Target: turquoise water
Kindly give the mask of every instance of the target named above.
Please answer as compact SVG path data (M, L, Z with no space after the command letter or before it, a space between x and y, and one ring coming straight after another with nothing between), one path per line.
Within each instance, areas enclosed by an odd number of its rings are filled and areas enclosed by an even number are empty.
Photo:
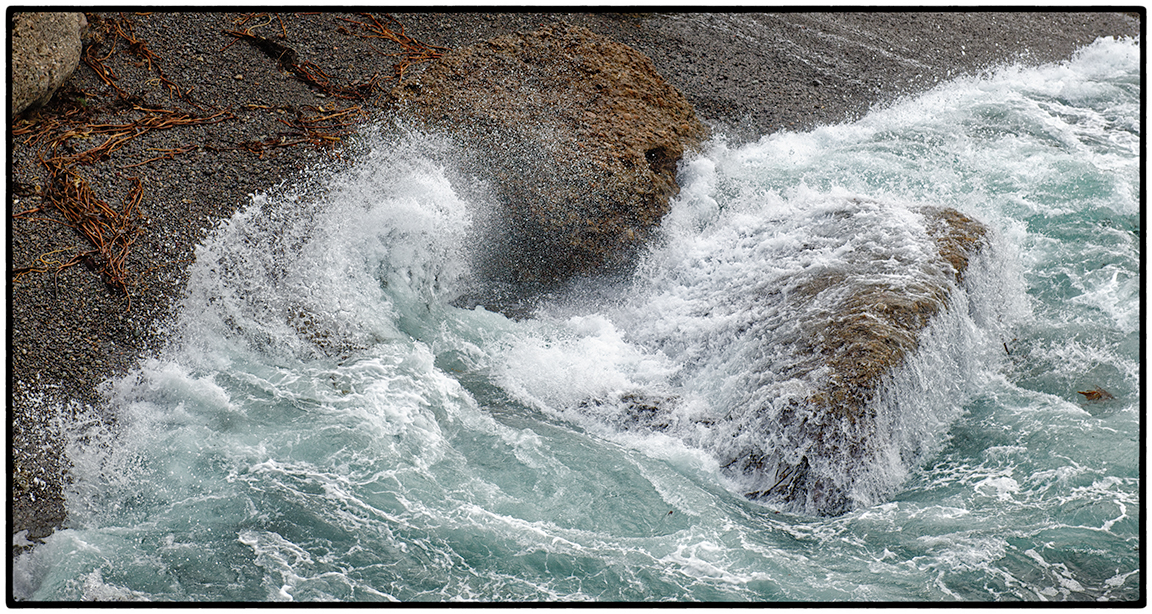
M1133 41L1100 40L1064 64L1004 70L948 83L848 124L774 135L737 148L718 138L681 168L682 192L633 280L587 283L541 302L531 317L516 320L455 300L469 292L472 247L482 240L487 191L462 174L458 144L397 128L365 131L352 164L310 173L257 197L199 247L185 298L168 330L169 348L106 388L111 424L94 408L63 420L76 479L68 494L69 526L15 561L13 595L31 600L282 601L832 601L1120 601L1140 598L1140 51ZM805 392L817 376L786 377L783 365L797 356L787 337L799 310L788 298L789 281L852 268L865 252L887 282L901 283L925 251L919 204L949 205L989 225L995 237L907 367L890 377L883 392L892 433L880 446L888 454L854 495L854 510L832 518L742 497L751 479L722 466L733 447L756 444L786 456L771 422L776 400ZM621 418L629 401L657 399L661 425L636 425ZM1076 392L1097 386L1116 398L1091 403Z

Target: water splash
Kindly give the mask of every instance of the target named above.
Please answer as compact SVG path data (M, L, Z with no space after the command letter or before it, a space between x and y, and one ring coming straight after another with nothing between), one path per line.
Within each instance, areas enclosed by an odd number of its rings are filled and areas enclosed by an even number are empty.
M774 135L735 150L720 142L683 168L681 194L635 284L587 282L516 320L466 304L489 191L469 180L456 161L459 144L389 128L364 136L359 157L342 169L315 172L260 197L203 245L167 350L108 386L106 408L62 412L76 478L67 497L71 524L14 562L14 596L24 600L455 600L1130 600L1140 597L1139 322L1132 307L1139 278L1139 48L1130 41L1100 41L1066 64L1003 72L951 83L847 125ZM723 450L738 425L753 433L769 418L740 412L746 403L770 408L774 398L804 396L819 376L788 380L767 364L789 352L749 333L791 326L782 302L745 300L771 290L792 292L798 275L847 267L854 253L891 261L890 274L929 255L917 209L922 204L952 207L988 224L995 240L949 297L949 308L924 334L924 347L878 390L890 418L887 464L858 494L858 508L833 518L817 518L747 501L743 474L724 469ZM843 209L876 221L866 233L833 222ZM1074 394L1099 385L1117 398L1093 404Z

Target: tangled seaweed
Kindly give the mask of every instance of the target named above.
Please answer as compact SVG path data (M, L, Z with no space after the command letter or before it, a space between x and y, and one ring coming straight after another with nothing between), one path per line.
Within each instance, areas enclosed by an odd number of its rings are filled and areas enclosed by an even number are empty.
M110 289L129 297L129 288L139 283L127 269L128 256L142 229L146 176L128 177L129 185L118 209L108 198L97 195L80 169L120 159L115 169L144 169L154 162L173 159L197 151L244 151L262 158L272 149L297 146L329 150L342 143L369 114L362 103L381 90L388 78L399 80L411 65L439 58L445 48L428 45L406 35L402 25L388 14L384 23L368 13L357 14L362 20L337 18L358 28L355 34L340 24L338 32L364 39L379 39L400 45L400 53L385 53L372 44L375 51L400 58L389 77L375 73L357 82L342 85L313 62L303 61L287 43L288 31L281 14L249 13L233 21L237 29L223 30L237 41L245 40L279 63L280 67L325 96L355 102L345 107L335 103L298 109L248 104L242 108L273 113L285 129L273 135L229 145L179 142L162 147L147 147L125 154L127 144L161 130L185 134L185 129L238 119L233 109L207 108L192 97L194 87L182 87L164 75L164 59L137 35L132 19L122 13L115 17L88 15L92 39L81 55L82 62L107 89L110 100L68 85L45 107L14 118L10 133L19 146L38 149L37 155L44 170L43 185L19 185L22 192L39 197L39 205L11 214L14 219L55 223L71 228L88 243L87 247L73 246L46 252L28 264L10 269L11 281L19 283L32 273L58 273L79 263L98 274ZM144 106L142 92L129 91L112 65L121 53L127 61L155 75L145 83L165 88L170 99L177 100L198 112ZM257 33L257 29L278 24L280 32L267 37ZM123 121L96 121L109 115L130 117ZM89 139L102 139L97 146L86 147Z

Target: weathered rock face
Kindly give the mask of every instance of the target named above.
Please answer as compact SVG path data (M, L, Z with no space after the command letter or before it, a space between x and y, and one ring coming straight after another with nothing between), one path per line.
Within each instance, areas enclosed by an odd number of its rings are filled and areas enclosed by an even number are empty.
M472 148L485 152L474 169L495 186L502 207L493 226L498 233L485 268L488 274L503 281L548 283L624 267L668 210L668 199L677 193L676 165L686 149L699 145L707 132L684 97L657 74L650 59L629 47L605 39L579 27L557 26L498 38L446 54L422 74L393 90L391 98L429 127L461 135Z
M985 293L986 273L976 274L971 261L991 244L986 226L950 208L912 207L860 198L831 197L781 214L780 218L748 217L743 225L689 246L690 257L678 258L652 302L664 307L653 323L635 321L640 337L678 364L673 385L589 400L578 409L623 430L658 431L714 454L732 487L752 499L800 513L834 515L888 499L933 449L954 418L973 366L971 351L999 319L999 305Z
M11 114L16 115L30 108L45 104L78 66L81 52L81 36L87 24L84 14L76 12L29 12L12 14L11 28L11 83L12 87Z
M953 292L963 283L971 259L987 242L987 227L951 208L927 206L917 209L936 251L926 260L905 262L907 271L895 270L901 281L889 279L891 265L868 261L867 257L835 274L805 279L795 286L792 299L802 304L824 294L823 308L797 311L802 339L796 345L797 354L808 358L791 366L793 377L807 376L818 385L805 399L793 401L776 416L773 425L779 437L776 452L753 445L727 461L728 468L759 477L762 488L745 493L749 498L767 500L822 514L840 514L852 508L866 490L881 492L897 484L884 484L873 476L888 455L913 456L914 450L891 444L893 415L880 416L877 407L885 380L904 367L919 349L926 328L941 317ZM896 407L885 411L915 413L911 407Z

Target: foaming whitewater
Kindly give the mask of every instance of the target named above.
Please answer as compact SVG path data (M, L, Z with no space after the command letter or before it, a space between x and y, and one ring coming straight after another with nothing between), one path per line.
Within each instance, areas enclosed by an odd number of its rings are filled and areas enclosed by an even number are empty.
M1140 49L1133 41L1100 40L1066 63L1000 71L949 83L848 124L774 135L736 148L719 139L681 166L681 193L631 280L585 280L507 318L498 297L487 302L472 270L485 255L492 190L468 175L469 145L384 123L366 132L340 168L315 169L255 198L199 247L186 294L167 330L168 348L106 386L106 404L63 417L75 479L67 495L69 525L14 561L13 595L26 600L257 601L770 601L1131 600L1139 598ZM803 353L805 335L843 284L821 281L860 278L916 292L918 275L935 275L924 205L952 207L990 227L989 241L919 339L917 352L885 377L875 397L875 456L866 464L829 462L821 476L854 475L850 504L837 516L814 516L810 507L744 497L772 485L774 466L802 454L784 419L789 400L805 398L823 377ZM1094 402L1077 393L1097 386L1116 398ZM754 449L759 469L740 460Z
M653 251L621 307L606 309L610 323L591 324L584 316L569 321L594 336L524 338L501 374L504 387L525 402L595 430L660 432L717 458L733 491L767 493L800 465L809 475L806 492L776 507L802 514L837 513L886 500L939 441L984 370L1001 362L1008 323L1024 308L1021 282L994 245L974 261L962 286L943 267L924 215L915 208L852 197L835 192L776 197L759 193L720 213L713 198L688 196L666 225L663 246ZM816 439L807 434L803 421L824 419L807 406L831 374L816 338L831 334L843 302L857 292L877 286L906 299L920 294L929 302L941 288L950 290L946 308L920 336L917 353L885 382L869 409L876 415L857 424L839 418ZM837 503L817 489L829 484L847 491L847 501ZM715 167L704 159L695 182L714 183ZM856 437L865 439L869 449L854 453L846 442Z

